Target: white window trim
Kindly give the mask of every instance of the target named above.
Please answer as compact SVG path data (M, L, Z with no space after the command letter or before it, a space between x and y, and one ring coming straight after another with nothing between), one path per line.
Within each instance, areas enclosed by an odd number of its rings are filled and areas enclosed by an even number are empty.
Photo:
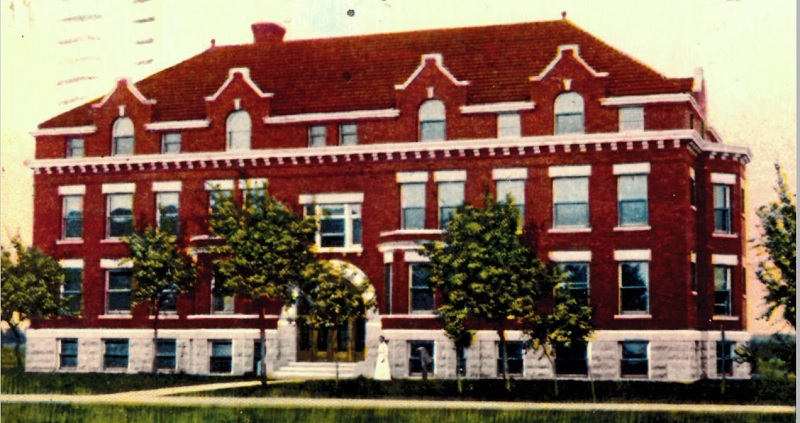
M591 262L592 258L592 252L587 250L582 250L580 251L550 251L548 254L549 259L554 262Z
M524 180L528 178L528 168L496 168L492 170L492 176L494 181L501 180Z
M642 249L640 250L614 250L614 260L622 262L623 261L651 261L651 249Z
M711 182L715 184L735 185L737 179L736 174L724 173L711 173Z
M318 202L300 203L304 205L315 204L314 216L318 224L318 228L315 234L315 245L318 253L352 253L361 254L363 251L363 206L361 214L357 217L362 220L362 242L358 244L353 243L353 216L351 212L353 205L361 205L364 201L316 201ZM340 205L344 208L344 213L342 217L345 225L344 230L344 246L338 247L326 247L322 246L322 238L320 221L322 216L321 207L327 204ZM364 199L362 193L360 198ZM335 196L336 194L328 194ZM303 213L307 213L306 209Z
M617 164L613 165L613 175L631 175L650 174L650 162L643 162L641 163L635 163Z
M102 185L102 194L135 194L136 188L136 183L109 183Z
M83 269L84 267L84 260L82 259L63 259L59 261L59 265L63 268L68 269Z
M212 191L216 189L225 190L234 190L234 180L206 180L204 185L206 191Z
M339 193L317 194L301 194L299 197L299 204L303 205L316 204L336 204L340 203L343 204L364 203L364 193L353 192L351 193Z
M434 171L434 182L465 182L467 178L466 170L448 170L444 171Z
M591 176L591 165L578 165L576 166L550 166L548 169L548 173L550 178L568 177L586 177Z
M244 179L238 181L239 188L243 190L249 188L261 188L267 185L268 179L266 178L253 178L249 179Z
M152 189L153 192L180 192L182 188L182 181L159 181L157 182L153 182Z
M712 264L715 265L738 266L739 261L737 255L713 254L712 257Z
M121 259L100 259L100 267L103 269L124 269L133 267L133 263L130 261L123 263Z
M405 251L404 254L404 260L407 264L420 263L427 263L430 261L429 257L423 256L417 251Z
M81 195L85 195L86 189L85 185L67 185L63 186L58 186L58 194L62 196Z
M424 183L428 181L429 177L428 172L396 172L396 181L401 184L406 183Z

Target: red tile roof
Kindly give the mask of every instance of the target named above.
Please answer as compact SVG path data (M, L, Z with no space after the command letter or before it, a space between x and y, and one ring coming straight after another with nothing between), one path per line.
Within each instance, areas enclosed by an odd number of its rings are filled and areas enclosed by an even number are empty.
M263 91L275 94L272 103L272 116L295 114L391 108L395 106L395 84L402 84L419 65L421 54L441 53L446 67L460 80L471 81L467 91L469 104L528 100L530 87L528 77L537 75L554 59L559 45L576 44L580 46L580 54L595 71L609 73L608 96L691 92L692 78L669 79L605 43L566 20L542 22L467 28L443 29L322 39L302 40L215 47L136 83L137 88L148 98L155 99L153 121L205 119L205 97L211 95L224 83L230 68L245 67L250 69L251 78ZM90 106L93 101L44 122L40 128L92 125Z

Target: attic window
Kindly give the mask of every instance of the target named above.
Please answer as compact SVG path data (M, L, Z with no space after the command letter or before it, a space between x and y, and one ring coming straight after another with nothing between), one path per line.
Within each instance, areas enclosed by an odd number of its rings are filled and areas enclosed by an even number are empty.
M134 152L134 127L130 118L123 117L116 120L113 126L112 155L132 155Z
M584 122L584 101L580 94L573 92L568 92L560 95L556 98L554 106L555 110L555 134L581 133L585 133Z
M425 102L420 106L419 113L419 136L420 141L437 141L446 139L446 119L444 103L438 100L430 100Z
M248 113L245 111L242 110L233 112L229 115L226 123L227 145L227 150L249 150L251 147L251 120Z

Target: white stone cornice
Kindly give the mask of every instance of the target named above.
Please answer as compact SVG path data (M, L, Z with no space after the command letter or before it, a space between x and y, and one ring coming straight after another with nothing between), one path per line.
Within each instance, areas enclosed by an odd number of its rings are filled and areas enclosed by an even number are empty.
M609 97L600 99L601 106L623 106L664 103L674 103L689 102L702 119L704 119L704 113L694 96L688 93L666 93L662 94L636 95L627 96Z
M133 96L141 103L147 105L152 105L156 104L156 100L152 99L147 99L130 80L129 78L119 78L116 83L114 87L110 90L102 100L97 103L91 105L92 108L102 108L105 104L116 91L120 84L124 83L126 87Z
M400 115L400 109L380 109L376 110L361 110L344 112L322 113L314 113L278 116L267 116L263 118L264 124L284 124L331 121L350 121L385 118L394 118Z
M395 85L395 90L405 90L417 77L427 65L429 61L433 61L438 70L452 82L455 86L465 86L469 85L469 81L459 81L444 65L442 55L438 53L431 53L422 55L420 64L404 83Z
M520 102L505 102L469 105L460 106L459 110L463 114L492 113L515 112L523 110L532 110L536 107L534 102L518 101Z
M245 83L261 98L270 98L275 95L272 93L267 93L261 90L250 77L250 73L248 68L242 67L240 68L233 68L229 69L228 76L226 80L213 95L205 97L205 101L211 102L215 101L230 84L237 73L241 75Z
M67 127L45 128L30 132L30 136L31 135L35 137L40 136L50 136L73 135L81 135L92 134L97 131L97 127L93 125L87 125L85 126Z
M609 72L598 72L589 65L579 54L579 46L574 44L569 44L567 45L562 45L558 46L557 52L556 56L540 74L536 76L532 76L528 79L531 81L541 81L556 65L563 57L563 52L567 50L572 51L576 60L594 77L607 77Z
M144 125L146 130L157 131L163 131L187 129L195 129L208 128L210 125L210 120L206 119L202 119L198 120L168 121L156 122L152 122Z

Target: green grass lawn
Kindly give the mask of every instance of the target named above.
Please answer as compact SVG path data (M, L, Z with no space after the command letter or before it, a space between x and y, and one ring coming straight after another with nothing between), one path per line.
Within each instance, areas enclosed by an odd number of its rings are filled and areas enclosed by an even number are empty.
M178 407L107 405L27 404L2 404L2 422L132 422L312 422L316 423L339 422L383 422L387 423L402 422L470 423L485 422L546 422L550 423L573 422L609 423L614 422L718 422L751 423L795 422L794 414L767 414L747 413L725 414L642 412L537 411L517 410L506 411L484 410L428 410L363 409L345 408L273 408L239 407L235 408L194 406Z
M17 367L12 348L2 348L2 371L0 371L0 392L4 394L98 394L162 388L169 387L253 379L244 377L218 377L175 374L176 375L86 373L26 373L21 369Z

